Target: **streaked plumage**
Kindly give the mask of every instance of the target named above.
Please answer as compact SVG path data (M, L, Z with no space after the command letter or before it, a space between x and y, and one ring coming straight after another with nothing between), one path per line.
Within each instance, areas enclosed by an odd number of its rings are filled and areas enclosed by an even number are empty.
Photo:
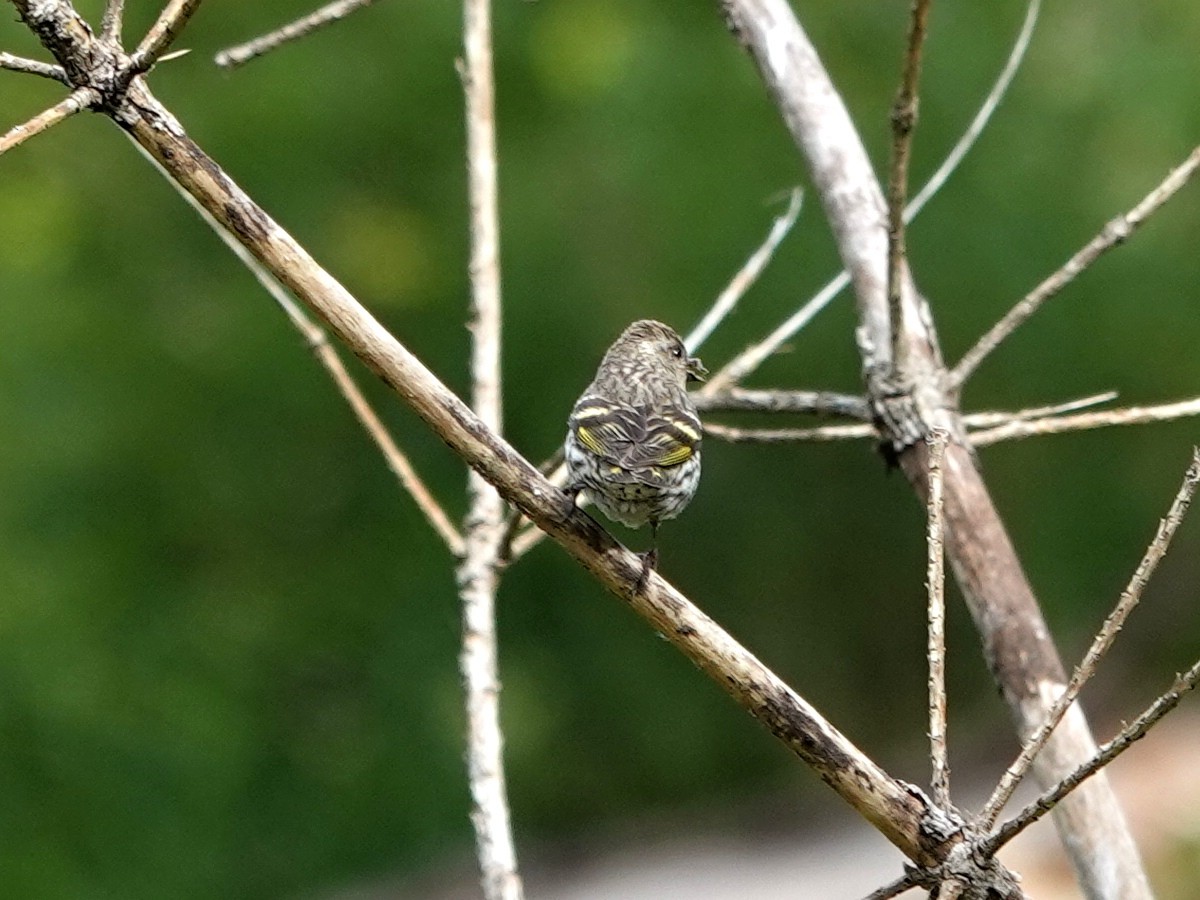
M690 502L699 483L702 427L685 387L688 380L700 380L705 371L699 360L689 357L680 338L670 327L650 319L632 323L607 351L592 382L575 405L569 419L565 453L569 474L569 492L585 491L605 516L635 528L650 523L653 538L661 521L676 517ZM655 546L646 556L647 571L655 564Z

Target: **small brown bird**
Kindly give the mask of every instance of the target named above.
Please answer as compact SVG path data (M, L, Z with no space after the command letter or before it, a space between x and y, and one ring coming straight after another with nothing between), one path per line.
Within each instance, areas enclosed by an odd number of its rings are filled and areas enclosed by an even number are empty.
M654 320L640 320L627 327L605 354L594 379L577 402L569 418L565 452L569 476L567 492L573 500L583 490L607 517L636 529L649 522L652 546L644 555L639 587L657 563L657 532L660 522L678 516L694 496L700 479L702 426L686 388L687 381L702 381L706 371L698 358L690 357L679 335L672 328Z

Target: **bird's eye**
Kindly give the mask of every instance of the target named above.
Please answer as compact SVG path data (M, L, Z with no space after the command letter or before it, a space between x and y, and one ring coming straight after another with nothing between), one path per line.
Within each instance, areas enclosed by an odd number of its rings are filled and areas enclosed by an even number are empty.
M684 348L680 345L676 345L671 349L671 353L674 358L681 359L684 354Z

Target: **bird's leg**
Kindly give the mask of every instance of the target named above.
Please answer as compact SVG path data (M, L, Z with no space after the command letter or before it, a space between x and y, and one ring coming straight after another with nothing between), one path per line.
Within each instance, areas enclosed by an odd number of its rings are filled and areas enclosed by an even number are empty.
M578 495L585 489L585 485L581 482L574 482L565 486L562 490L563 495L566 500L563 513L564 518L568 517L577 507L577 503Z
M639 592L645 588L650 572L656 569L658 561L657 534L659 522L651 519L650 523L651 533L651 547L641 554L642 567L636 587Z

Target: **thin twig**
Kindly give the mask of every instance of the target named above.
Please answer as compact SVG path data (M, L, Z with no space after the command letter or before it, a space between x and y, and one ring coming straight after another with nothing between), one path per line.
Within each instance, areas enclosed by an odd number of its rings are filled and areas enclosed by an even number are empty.
M716 394L696 393L693 398L697 409L702 412L727 411L742 411L792 413L838 416L864 421L870 420L870 410L864 397L827 391L755 390L732 388Z
M964 356L950 373L952 386L959 388L968 380L985 358L1038 310L1044 302L1058 293L1107 251L1127 240L1143 222L1184 186L1200 167L1200 145L1191 152L1183 163L1171 171L1165 179L1129 211L1110 220L1099 233L1055 272L1005 314Z
M504 503L495 488L473 469L468 475L469 510L463 525L466 553L457 575L463 610L463 638L460 659L467 717L466 755L477 855L485 900L523 900L523 886L518 871L504 771L500 717L495 606L506 528ZM470 244L472 408L483 424L495 434L502 434L500 240L491 10L491 0L463 0L464 55L459 68L465 93Z
M1106 427L1160 422L1200 415L1200 397L1184 401L1145 407L1134 407L1036 419L1025 421L1016 421L970 433L971 443L977 448L1008 440Z
M730 442L741 443L763 443L768 444L810 441L811 442L825 442L876 437L878 433L874 426L869 424L835 425L812 428L786 429L763 429L737 428L704 421L705 434Z
M274 278L252 254L189 193L180 189L177 182L167 177L161 165L139 145L134 143L139 152L165 177L167 181L219 237L280 307L294 327L299 331L324 367L364 428L381 452L389 468L454 556L461 557L464 551L463 539L445 512L375 412L328 339L327 333L310 319L278 280Z
M750 257L718 297L711 308L684 341L689 353L695 353L708 337L733 310L744 295L754 284L773 256L776 249L794 225L802 208L803 190L797 187L792 191L787 211L775 220L764 242Z
M0 155L14 148L29 139L45 131L75 114L92 107L100 102L100 94L90 87L81 87L72 92L68 97L24 123L16 126L0 137Z
M1120 396L1117 391L1107 391L1101 393L1056 404L1029 408L1016 411L986 411L964 414L962 418L964 424L970 428L979 429L995 427L1015 422L1054 416L1109 402Z
M758 368L767 358L775 353L792 337L802 329L850 283L850 275L844 270L819 292L761 341L749 346L710 377L704 387L697 395L714 394L727 390Z
M360 9L370 5L376 0L336 0L301 18L252 40L217 53L214 59L215 65L228 70L238 67L287 43L305 36Z
M157 19L130 58L129 69L135 73L147 72L153 66L176 39L200 4L201 0L169 0Z
M945 676L946 656L945 633L943 478L942 467L948 432L934 428L927 441L929 461L928 465L927 544L928 633L930 750L932 765L932 789L934 802L944 809L951 809L948 755L947 750L947 709Z
M1138 566L1114 608L1097 634L1083 659L1076 668L1065 690L1050 710L1045 721L1027 741L1015 761L1009 766L978 817L980 829L989 829L1053 731L1096 669L1099 662L1110 647L1130 614L1139 602L1147 583L1169 548L1172 539L1185 514L1200 481L1200 449L1197 449L1165 519L1160 521L1155 536L1147 548Z
M1093 758L1029 804L980 845L980 853L991 856L1026 828L1039 819L1079 785L1113 760L1145 735L1158 722L1178 705L1184 695L1195 688L1200 681L1200 661L1197 661L1187 672L1177 678L1171 689L1154 701L1134 722L1127 726L1113 739L1101 747Z
M890 900L922 884L921 880L916 872L910 872L869 894L864 900Z
M904 213L907 197L909 165L913 136L918 114L918 88L923 47L927 31L927 21L931 0L913 0L908 36L900 87L891 112L892 135L891 160L887 189L888 231L887 295L892 342L892 364L895 371L907 371L901 355L905 345L901 338L905 331L902 321L903 268L906 264L906 242Z
M63 68L57 65L21 57L5 52L0 52L0 68L24 74L30 74L56 81L69 86L70 83Z
M120 42L123 23L124 7L124 0L107 0L101 23L100 34L103 40L116 43Z

